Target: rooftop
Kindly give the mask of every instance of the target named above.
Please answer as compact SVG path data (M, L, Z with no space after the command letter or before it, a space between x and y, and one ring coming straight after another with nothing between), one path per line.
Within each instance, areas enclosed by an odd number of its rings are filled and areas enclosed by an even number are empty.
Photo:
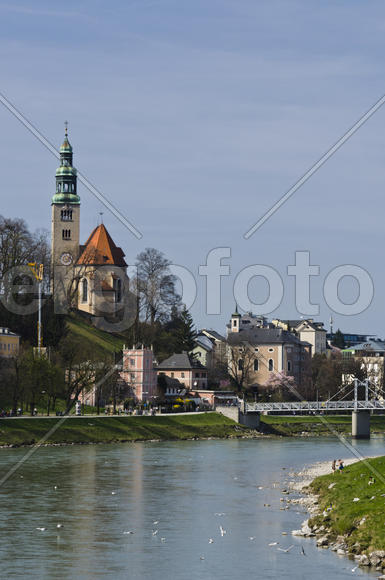
M180 353L174 354L159 364L158 365L158 370L173 370L178 369L183 370L187 370L195 368L199 368L203 369L205 368L200 362L195 360L187 354L187 352Z
M77 262L78 265L113 265L121 267L126 267L127 265L124 259L124 255L123 250L115 245L104 224L101 224L92 231Z

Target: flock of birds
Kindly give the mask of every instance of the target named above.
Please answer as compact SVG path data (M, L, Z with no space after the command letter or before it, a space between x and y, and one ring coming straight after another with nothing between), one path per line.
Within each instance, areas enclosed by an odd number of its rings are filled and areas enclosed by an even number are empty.
M274 548L278 551L285 554L289 554L296 546L292 544L287 547L281 547L278 541L272 541L266 545L270 548ZM162 543L166 542L166 538L159 535L159 527L158 529L159 520L155 520L151 523L153 524L152 535L153 537L158 536ZM221 538L224 538L228 531L219 523L219 534ZM131 535L135 534L135 530L125 530L122 535ZM214 516L219 517L226 516L226 512L215 512ZM302 555L306 557L307 555L302 544L299 548ZM56 531L58 531L65 526L61 523L56 523ZM36 527L36 531L43 532L47 531L46 527ZM212 544L216 541L212 536L208 540L208 544ZM257 536L249 536L249 540L253 541L257 540ZM354 573L359 568L356 566L350 570ZM257 486L257 490L263 490L264 486ZM277 487L278 483L274 482L272 485L273 488ZM205 556L201 555L199 560L205 560ZM116 495L117 491L111 491L111 495ZM270 504L265 503L263 507L270 507ZM359 498L354 498L353 502L359 501ZM282 532L283 537L287 535L287 532ZM54 485L54 490L58 490L58 486ZM285 488L282 492L288 493ZM239 478L235 477L232 479L236 480ZM282 497L280 501L284 501ZM374 499L374 497L370 499Z

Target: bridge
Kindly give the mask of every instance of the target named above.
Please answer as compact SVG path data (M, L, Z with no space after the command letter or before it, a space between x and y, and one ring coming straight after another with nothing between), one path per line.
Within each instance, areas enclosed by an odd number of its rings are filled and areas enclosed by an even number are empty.
M268 414L272 413L289 414L304 413L317 414L347 412L352 412L352 436L355 438L370 438L370 413L376 411L385 411L385 402L382 391L379 397L379 388L368 379L364 381L360 381L355 377L353 381L350 385L343 385L335 395L326 401L308 401L300 400L293 402L283 402L245 403L243 411L247 414ZM365 394L364 399L358 399L358 386L365 386Z

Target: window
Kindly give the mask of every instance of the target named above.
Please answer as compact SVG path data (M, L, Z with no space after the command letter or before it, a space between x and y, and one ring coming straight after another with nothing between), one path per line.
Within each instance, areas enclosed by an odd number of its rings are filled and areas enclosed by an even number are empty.
M233 326L235 327L237 325L237 321L235 320L233 320Z
M119 279L115 278L113 281L113 285L115 292L115 300L117 303L121 302L122 298L122 283L121 279Z
M254 348L255 352L259 352L259 348L255 348L255 350Z
M195 376L196 378L200 378L200 373L197 373L196 371Z
M82 282L82 301L83 303L87 303L88 301L88 283L87 279L83 279Z
M65 240L70 240L71 238L71 230L67 229L63 229L62 232L62 239Z
M131 366L135 366L135 359L131 358L130 360L130 364Z
M269 348L268 351L270 352L274 352L274 348Z
M238 370L241 371L243 370L244 366L243 359L239 359L238 362Z
M174 378L174 372L169 373L171 374L171 378Z
M254 359L254 371L258 371L259 369L259 361L258 359Z
M64 221L72 221L72 210L67 210L67 209L65 210L61 210L61 220Z
M273 371L274 369L274 363L273 359L269 359L268 363L268 367L269 371Z
M289 373L292 369L292 365L290 360L288 360L287 363L287 370Z
M183 372L181 372L181 378L185 378L185 373Z

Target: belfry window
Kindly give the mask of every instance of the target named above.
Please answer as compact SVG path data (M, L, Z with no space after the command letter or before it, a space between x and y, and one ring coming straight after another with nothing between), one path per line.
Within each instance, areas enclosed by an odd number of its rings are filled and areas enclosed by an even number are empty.
M72 221L72 210L61 210L61 221Z
M273 359L269 359L268 364L268 369L270 372L274 370L274 363Z
M82 302L84 303L88 302L88 283L87 279L83 279L82 282Z
M62 232L62 239L65 240L70 240L71 238L71 230L69 229L63 229Z

